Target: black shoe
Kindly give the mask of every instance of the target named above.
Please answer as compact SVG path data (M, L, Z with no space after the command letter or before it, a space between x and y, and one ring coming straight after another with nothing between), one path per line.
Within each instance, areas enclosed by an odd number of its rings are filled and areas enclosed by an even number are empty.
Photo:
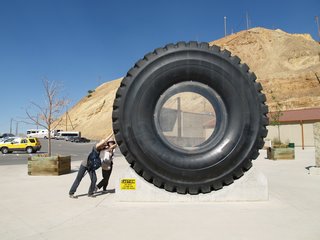
M75 199L79 198L78 197L78 196L73 195L75 194L69 194L69 197Z
M99 189L96 185L93 193L97 193Z
M93 194L88 194L88 197L94 198L97 197Z

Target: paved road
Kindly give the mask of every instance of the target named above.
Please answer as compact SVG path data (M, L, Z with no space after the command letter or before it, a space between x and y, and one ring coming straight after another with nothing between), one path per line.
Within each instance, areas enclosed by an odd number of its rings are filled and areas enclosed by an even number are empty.
M55 155L71 155L72 162L73 161L81 160L84 158L86 158L92 147L95 143L96 142L84 143L75 143L62 140L52 140L52 154ZM47 148L48 140L42 139L40 139L40 140L42 147L40 151L36 153L32 154L28 154L23 152L16 152L9 154L4 154L0 153L0 165L10 165L23 164L27 164L27 160L29 156L35 155L41 153L47 153Z

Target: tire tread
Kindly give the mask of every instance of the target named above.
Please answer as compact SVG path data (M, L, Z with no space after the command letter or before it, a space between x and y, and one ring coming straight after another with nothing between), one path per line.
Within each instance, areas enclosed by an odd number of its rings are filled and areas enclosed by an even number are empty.
M198 42L193 41L189 42L178 42L175 44L168 44L161 48L156 49L152 52L148 53L141 59L135 63L134 67L129 70L123 79L120 86L117 91L113 106L112 121L116 140L122 153L133 169L147 181L150 182L156 186L170 192L177 192L181 194L192 194L207 193L213 190L218 190L225 186L233 183L237 179L241 177L244 173L250 169L252 165L251 161L257 157L259 153L258 151L263 147L264 143L263 138L267 136L268 131L266 127L269 122L267 115L268 111L268 107L265 103L266 99L265 95L261 92L263 89L261 83L256 82L257 77L252 71L251 73L247 64L241 62L240 58L231 54L231 52L225 49L221 50L219 46L209 44L205 42ZM128 149L121 133L121 127L119 123L120 114L119 109L121 105L123 96L125 95L132 82L134 77L150 62L162 55L180 49L189 49L197 49L210 52L220 56L228 61L237 68L244 74L246 74L249 81L253 82L253 89L258 95L259 106L261 114L260 117L260 126L257 138L248 158L244 161L234 170L232 174L207 184L192 186L177 185L152 175L148 170L144 169L136 159L132 155Z

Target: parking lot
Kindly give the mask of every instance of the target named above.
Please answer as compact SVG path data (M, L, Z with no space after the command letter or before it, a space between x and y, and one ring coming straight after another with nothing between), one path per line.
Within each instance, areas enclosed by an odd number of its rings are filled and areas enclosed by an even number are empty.
M89 143L75 143L63 140L59 140L51 139L52 147L52 155L70 155L73 162L74 161L81 160L87 156L92 147L95 143L94 141ZM25 153L27 152L14 152L10 154L4 154L0 153L0 165L10 165L23 164L27 164L27 160L29 156L39 154L47 153L48 149L48 140L44 139L39 139L42 145L41 150L36 153L30 154Z

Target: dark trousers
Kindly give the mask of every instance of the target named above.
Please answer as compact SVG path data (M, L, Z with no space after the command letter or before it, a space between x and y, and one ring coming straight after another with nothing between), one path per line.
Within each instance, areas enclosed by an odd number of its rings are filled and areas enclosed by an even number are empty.
M111 163L111 166L109 170L106 170L102 169L102 174L103 178L99 183L97 186L100 190L101 187L103 187L103 189L105 192L109 181L109 179L112 171L113 165L113 163Z
M87 168L82 165L81 164L76 178L73 184L70 189L69 192L70 195L75 193L79 185L85 174L87 170ZM96 184L97 180L96 174L95 171L88 171L89 177L90 175L91 183L88 192L89 195L92 195L95 189Z

